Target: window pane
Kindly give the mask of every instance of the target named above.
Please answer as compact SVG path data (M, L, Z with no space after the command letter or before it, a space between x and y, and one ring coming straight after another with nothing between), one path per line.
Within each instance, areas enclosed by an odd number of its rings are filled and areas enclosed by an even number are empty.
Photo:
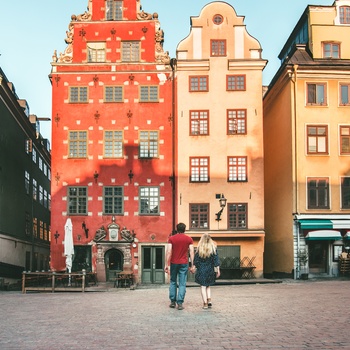
M159 204L160 199L159 196L159 188L157 187L141 187L140 190L140 208L139 210L140 214L158 214L160 213Z
M208 219L209 213L209 205L207 204L190 204L190 211L191 229L209 229L209 223Z
M123 87L121 86L108 86L110 87L105 87L105 102L123 102Z
M68 190L68 210L69 214L79 214L86 215L87 213L87 188L83 187L69 187Z
M341 188L342 194L342 208L345 209L349 209L350 207L350 177L344 177L342 180Z
M349 104L349 85L341 85L341 104Z
M229 204L228 207L229 219L228 217L229 224L229 228L232 229L246 229L247 227L247 204L243 203L237 203L233 204Z
M135 41L130 41L132 42L122 42L122 61L127 62L135 62L139 61L140 57L139 58L140 48L140 43Z
M104 213L107 214L122 214L123 212L123 188L121 187L105 187L104 190Z

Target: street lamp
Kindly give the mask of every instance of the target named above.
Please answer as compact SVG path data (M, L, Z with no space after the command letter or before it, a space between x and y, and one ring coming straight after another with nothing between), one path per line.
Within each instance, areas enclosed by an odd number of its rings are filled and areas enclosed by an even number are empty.
M221 215L226 205L227 199L225 198L223 193L222 193L219 199L219 203L221 208L220 211L215 214L216 215L216 219L214 220L218 221L221 221Z

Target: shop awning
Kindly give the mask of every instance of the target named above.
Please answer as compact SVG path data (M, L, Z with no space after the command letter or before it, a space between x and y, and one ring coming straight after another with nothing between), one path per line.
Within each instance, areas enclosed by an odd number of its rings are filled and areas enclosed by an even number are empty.
M301 229L307 229L305 230L312 229L332 229L333 227L333 223L331 220L323 219L325 220L317 219L301 219L299 221Z
M333 225L333 229L350 229L350 220L331 220Z
M350 240L350 231L348 231L345 235L344 237L346 240Z
M316 231L312 231L307 234L305 238L307 240L341 240L342 238L342 236L340 232L339 231L325 230L318 230Z

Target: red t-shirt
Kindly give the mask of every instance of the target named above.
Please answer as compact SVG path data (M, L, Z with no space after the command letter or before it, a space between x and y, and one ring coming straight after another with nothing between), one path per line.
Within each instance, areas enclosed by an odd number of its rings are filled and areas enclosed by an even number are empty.
M172 244L172 253L171 260L170 262L174 264L187 264L188 262L188 250L190 245L193 244L193 239L190 237L182 233L178 233L168 239L168 243Z

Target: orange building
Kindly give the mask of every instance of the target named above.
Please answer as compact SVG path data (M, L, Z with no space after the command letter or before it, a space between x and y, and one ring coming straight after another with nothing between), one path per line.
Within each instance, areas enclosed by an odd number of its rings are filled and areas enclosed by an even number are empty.
M187 225L188 233L197 241L204 232L209 232L218 245L218 250L222 266L222 274L223 278L242 277L242 266L256 267L251 270L247 269L248 276L244 273L243 277L249 277L251 271L257 277L263 276L264 230L264 205L262 87L262 72L267 62L261 58L262 49L258 41L247 33L244 17L238 16L232 6L224 2L213 2L204 6L198 17L191 17L191 26L189 35L178 44L177 51L176 81L177 85L176 144L177 196L176 207L178 219Z
M173 228L173 166L172 143L173 128L172 117L172 71L168 54L163 51L163 33L156 13L152 14L142 11L139 0L89 0L87 11L71 18L66 35L67 47L63 53L54 52L50 77L52 85L52 215L51 268L55 270L66 270L64 250L65 225L68 218L72 220L74 247L73 271L85 269L97 273L98 281L107 281L113 279L117 271L130 269L141 283L164 283L165 278L163 270L165 244Z
M272 81L264 98L265 195L265 206L266 240L264 264L266 275L285 276L300 278L303 273L313 276L339 276L339 254L349 249L347 234L350 230L350 158L350 126L349 122L350 104L350 26L350 0L337 0L330 6L308 6L289 37L279 56L282 64Z

